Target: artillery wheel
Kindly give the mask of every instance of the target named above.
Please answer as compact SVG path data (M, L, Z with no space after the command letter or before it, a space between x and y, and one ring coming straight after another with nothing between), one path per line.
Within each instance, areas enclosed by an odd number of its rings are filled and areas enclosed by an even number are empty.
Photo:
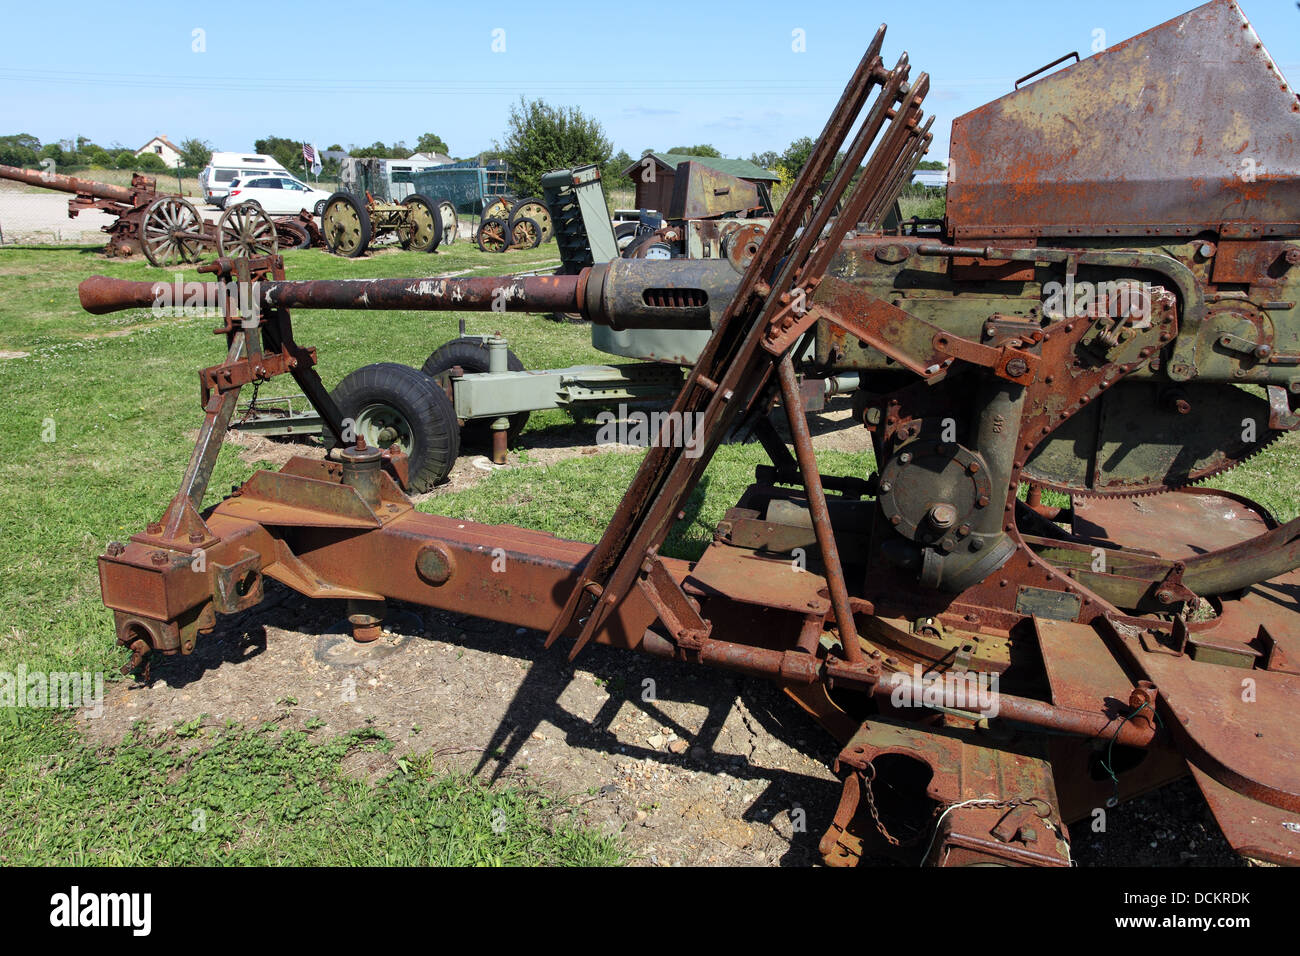
M509 222L510 212L514 202L511 198L504 196L497 196L484 206L481 219L485 221L491 218L498 218Z
M232 256L251 257L279 253L278 230L260 206L256 203L246 202L237 204L224 212L219 221L217 247L219 256Z
M345 420L350 419L355 434L365 439L369 446L385 449L396 443L409 457L409 490L418 493L426 492L446 479L459 453L460 436L454 409L446 394L429 378L416 369L393 363L380 363L362 367L346 376L331 395Z
M515 203L510 212L510 221L513 233L513 226L519 219L528 218L534 220L541 229L541 237L538 244L549 241L554 236L554 228L549 209L540 198L527 198Z
M442 244L447 245L453 244L459 236L459 218L454 204L444 199L439 202L439 213L442 223Z
M489 371L489 347L483 339L475 337L463 337L445 343L431 354L422 367L421 372L435 382L448 394L451 390L450 370L458 365L467 373L484 373ZM492 444L491 420L482 419L466 422L461 431L463 444L490 449ZM530 416L530 411L525 410L509 416L508 443L513 448ZM526 368L513 351L507 349L507 369L513 372L524 372Z
M407 209L404 224L397 229L398 239L403 249L409 249L420 252L435 252L442 239L443 229L441 216L435 203L422 194L413 194L402 201L402 205Z
M333 254L351 258L358 257L365 252L372 235L371 221L366 207L345 191L333 194L327 202L322 218L322 229L327 250Z
M203 235L203 220L191 203L179 197L163 197L152 202L146 209L141 226L141 243L144 254L151 264L160 268L175 264L196 261L201 257L205 242Z
M513 220L510 228L511 242L511 248L518 249L532 249L540 245L542 241L542 226L530 217L524 217Z
M312 244L312 237L310 231L303 225L295 219L278 219L273 221L280 247L288 249L299 249L310 248Z
M476 239L480 251L497 253L506 251L510 247L510 242L507 232L507 225L504 219L494 217L482 221L479 227Z

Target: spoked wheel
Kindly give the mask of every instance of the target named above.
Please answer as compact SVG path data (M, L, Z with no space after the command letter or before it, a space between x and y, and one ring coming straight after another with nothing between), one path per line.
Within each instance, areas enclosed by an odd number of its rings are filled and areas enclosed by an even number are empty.
M222 256L233 256L250 257L276 254L279 250L279 239L276 227L258 204L251 202L245 202L234 206L224 212L218 223L218 253Z
M195 261L201 257L205 243L202 218L195 208L187 201L178 197L164 197L156 200L147 207L141 229L142 246L146 257L153 266L160 267Z
M368 246L372 233L370 217L365 206L348 193L339 192L332 195L328 201L322 219L322 226L327 250L333 254L353 258L362 255Z
M496 253L505 252L510 246L506 221L500 218L490 218L482 221L477 234L477 244L481 251Z
M381 363L367 366L348 374L331 394L347 425L370 446L385 449L395 444L409 457L409 490L418 493L426 492L446 479L459 453L460 437L455 411L449 398L433 381L416 369L393 363Z
M438 209L442 224L442 244L447 245L453 244L459 236L458 231L459 223L458 214L454 204L447 200L441 200L438 205Z
M429 356L420 371L436 383L445 394L450 391L450 378L448 374L453 367L460 366L465 373L483 373L489 371L489 347L483 339L474 337L462 337L444 344ZM462 443L490 450L492 445L491 420L481 419L467 422L462 431ZM513 448L531 413L526 410L509 416L508 445ZM507 369L513 372L525 372L525 366L512 350L506 349Z
M436 250L442 239L443 229L442 219L437 207L431 200L421 194L413 194L401 202L406 209L405 223L397 229L399 241L403 249L432 253Z
M539 244L549 241L554 236L554 229L549 209L540 198L528 198L521 200L514 205L510 212L510 221L513 233L513 227L516 222L525 218L534 220L541 230Z
M520 249L529 249L536 248L542 241L542 229L539 223L528 217L514 219L511 228L511 248Z
M278 219L273 221L280 248L291 249L298 249L309 248L312 243L311 233L306 227L296 220L292 219Z
M510 197L500 196L489 201L483 210L482 217L484 221L490 218L498 218L508 222L514 202Z

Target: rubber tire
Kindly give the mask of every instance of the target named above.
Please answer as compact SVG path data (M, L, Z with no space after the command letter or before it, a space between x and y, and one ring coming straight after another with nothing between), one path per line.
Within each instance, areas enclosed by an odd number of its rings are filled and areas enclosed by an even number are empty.
M474 337L464 337L447 342L432 353L425 362L421 370L431 381L458 364L468 373L486 373L489 369L489 349L482 339ZM491 422L485 419L467 422L462 431L462 440L464 444L491 450L492 436ZM509 416L508 447L514 447L530 416L530 411L523 411ZM507 366L509 371L520 372L527 370L512 350L507 349Z
M460 438L454 407L444 392L419 370L396 363L378 363L360 368L346 376L330 394L344 419L353 418L368 405L382 403L399 411L411 427L411 448L409 454L409 492L422 493L445 481L459 454Z
M371 222L368 211L365 206L349 193L340 191L333 194L326 202L327 207L337 199L346 200L357 211L361 229L361 237L358 246L350 253L343 253L337 252L331 247L329 235L325 233L325 249L331 254L351 258L361 257L366 251L373 236ZM326 231L322 213L322 232Z
M640 225L636 222L624 222L614 226L614 233L620 256L635 243Z
M423 203L429 211L433 224L433 237L432 242L428 247L423 249L416 246L401 245L403 249L432 253L436 251L442 242L442 235L443 229L439 205L423 194L414 193L402 200L402 205L406 206L417 202Z
M314 217L320 219L323 215L328 202L328 200L322 200L317 202L313 208L313 213Z

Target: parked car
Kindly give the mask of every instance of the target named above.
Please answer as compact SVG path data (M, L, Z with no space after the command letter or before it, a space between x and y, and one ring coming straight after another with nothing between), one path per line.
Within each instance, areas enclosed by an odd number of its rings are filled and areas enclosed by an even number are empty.
M201 171L199 179L204 199L219 208L224 208L226 198L233 182L257 176L291 176L274 157L261 154L247 154L218 152L212 154L209 164Z
M293 215L305 208L311 210L314 216L321 216L332 193L314 188L290 176L262 176L232 183L226 202L232 206L238 203L255 202L269 215Z

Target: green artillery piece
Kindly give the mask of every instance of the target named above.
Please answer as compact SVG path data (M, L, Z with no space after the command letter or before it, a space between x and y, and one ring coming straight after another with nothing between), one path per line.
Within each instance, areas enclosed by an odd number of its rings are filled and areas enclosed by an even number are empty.
M327 250L333 254L353 258L363 255L374 240L387 235L394 235L403 249L433 253L443 241L449 224L455 230L456 214L453 204L445 200L434 200L418 192L396 199L384 159L358 158L353 160L356 177L350 188L334 193L327 202L322 217L322 230Z

